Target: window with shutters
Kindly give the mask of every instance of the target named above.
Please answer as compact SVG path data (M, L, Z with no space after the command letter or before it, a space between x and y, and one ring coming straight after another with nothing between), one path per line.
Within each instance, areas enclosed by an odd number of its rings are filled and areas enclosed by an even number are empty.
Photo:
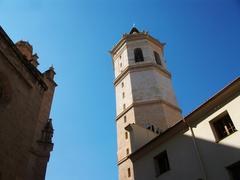
M224 112L224 113L220 115L210 122L211 126L213 130L213 132L217 141L219 141L228 136L237 131L231 119L231 118L227 112Z
M154 158L155 167L156 171L156 177L157 177L166 172L170 170L170 168L168 158L167 151L164 151L162 152L158 155L155 157Z

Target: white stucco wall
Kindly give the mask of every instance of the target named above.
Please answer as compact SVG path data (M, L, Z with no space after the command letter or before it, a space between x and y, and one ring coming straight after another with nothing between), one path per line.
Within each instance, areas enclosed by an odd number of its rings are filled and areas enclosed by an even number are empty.
M193 147L191 143L191 137L184 135L178 135L171 140L163 144L159 147L147 154L142 158L134 162L135 180L172 180L196 180L201 177L201 172L200 174L199 168ZM166 150L167 151L170 167L170 171L167 172L157 177L156 176L155 166L154 161L154 157Z
M198 124L196 128L194 128L195 135L199 142L198 142L201 153L207 173L208 179L217 179L222 180L229 179L229 175L227 171L226 172L226 167L240 160L240 135L239 131L236 132L223 139L218 142L217 143L210 124L211 121L223 113L227 111L231 118L236 129L240 131L240 113L239 109L240 105L240 95L238 97L209 116L205 120Z
M140 148L144 145L146 144L157 136L159 135L155 133L148 129L142 127L135 124L133 124L130 132L131 140L131 146L132 152L134 152Z
M193 130L195 134L200 153L208 180L226 180L230 179L226 167L240 160L240 135L239 131L240 127L240 113L239 109L240 105L240 95L233 100L211 114L198 124ZM201 173L198 159L196 153L194 149L192 138L190 131L177 134L176 135L162 144L155 148L151 151L139 159L134 162L135 180L159 180L157 179L166 180L192 180L196 180L203 177ZM216 142L210 123L214 118L215 118L227 110L233 122L233 123L238 131L232 134L218 142ZM154 163L154 157L163 151L167 150L170 167L170 171L163 174L158 177L154 176L156 175Z

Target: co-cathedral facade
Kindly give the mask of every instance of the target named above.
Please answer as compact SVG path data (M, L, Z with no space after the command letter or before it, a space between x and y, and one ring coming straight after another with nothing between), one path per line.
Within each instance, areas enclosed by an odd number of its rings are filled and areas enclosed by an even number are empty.
M37 54L33 54L33 48L27 41L20 41L15 44L12 41L0 26L0 180L44 180L47 166L53 146L52 140L53 132L52 122L49 118L54 91L57 85L54 80L55 73L53 67L51 67L43 73L38 70L38 58Z

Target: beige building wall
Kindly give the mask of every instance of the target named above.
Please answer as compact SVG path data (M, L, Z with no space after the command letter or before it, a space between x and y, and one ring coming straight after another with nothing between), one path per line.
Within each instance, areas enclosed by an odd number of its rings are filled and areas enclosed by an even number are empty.
M132 91L132 87L131 83L130 74L127 74L119 83L115 85L116 103L116 114L117 116L130 106L133 102Z
M129 153L131 152L130 141L130 136L128 132L125 128L130 124L134 123L134 113L133 109L130 109L127 113L123 114L125 115L123 116L117 120L117 136L118 150L117 155L118 153L118 161L121 161L128 156L127 151L127 149L129 149ZM126 134L127 132L127 136L126 138ZM127 120L124 120L125 119Z
M113 57L113 62L114 70L115 78L117 78L129 64L128 60L128 56L126 46L126 42Z
M134 53L134 49L137 48L141 48L143 53L144 59L144 61L143 62L139 62L139 64L154 63L155 63L155 61L152 57L152 53L153 54L150 47L149 48L149 44L148 40L144 39L140 39L142 40L129 41L127 44L128 54L129 65L135 65L136 63L135 64Z
M132 164L131 160L129 158L127 159L122 163L118 165L119 175L119 180L135 180L135 177ZM129 177L129 172L127 171L130 171L130 175Z

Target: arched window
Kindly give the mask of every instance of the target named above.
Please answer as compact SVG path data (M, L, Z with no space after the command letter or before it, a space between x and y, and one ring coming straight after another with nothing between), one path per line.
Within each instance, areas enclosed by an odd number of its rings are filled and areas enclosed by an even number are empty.
M142 54L142 49L141 48L138 48L134 49L134 54L135 62L139 62L144 61L143 52Z
M160 55L156 52L154 50L154 54L155 60L157 64L162 65L160 57Z

